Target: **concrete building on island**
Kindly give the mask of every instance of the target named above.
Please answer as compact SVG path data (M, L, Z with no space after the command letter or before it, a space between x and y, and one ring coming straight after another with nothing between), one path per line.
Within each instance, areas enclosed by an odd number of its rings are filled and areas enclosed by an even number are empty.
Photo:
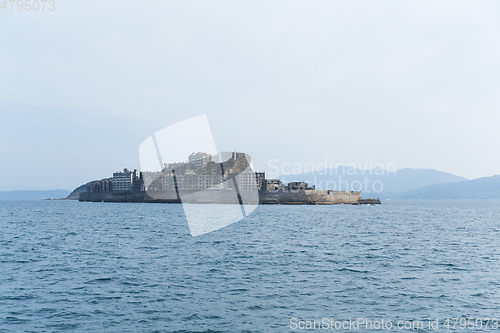
M279 191L283 190L283 184L281 180L277 179L265 179L263 182L262 190L271 191Z
M287 187L287 188L289 191L308 190L314 190L315 188L315 186L311 187L309 187L307 182L299 181L301 182L290 182Z
M123 172L117 172L113 173L113 192L123 192L127 191L138 190L138 191L142 190L141 181L141 174L136 168L133 172L125 168Z
M202 152L196 152L198 153L193 153L188 156L188 163L190 163L197 169L204 167L208 162L212 161L212 156L209 154Z

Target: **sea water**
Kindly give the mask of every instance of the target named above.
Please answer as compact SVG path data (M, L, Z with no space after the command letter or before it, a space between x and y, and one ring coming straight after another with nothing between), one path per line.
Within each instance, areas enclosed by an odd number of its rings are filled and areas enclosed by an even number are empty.
M0 332L279 332L320 331L358 331L433 332L454 331L465 331L460 326L467 318L470 331L499 331L500 322L494 327L493 319L500 318L500 201L386 201L376 206L335 205L331 206L260 206L249 217L222 229L197 237L190 236L182 204L84 203L72 201L0 201ZM380 327L382 321L393 325ZM486 329L486 318L491 318Z

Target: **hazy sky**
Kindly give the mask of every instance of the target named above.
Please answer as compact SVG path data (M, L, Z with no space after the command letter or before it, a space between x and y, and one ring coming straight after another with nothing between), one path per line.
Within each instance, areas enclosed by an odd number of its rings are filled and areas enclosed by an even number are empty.
M395 163L397 167L432 168L470 178L500 174L500 3L496 1L353 1L268 1L131 1L55 0L56 11L0 11L0 190L16 187L34 189L73 188L90 180L107 177L124 167L139 168L138 145L152 133L187 118L207 113L218 150L242 150L252 155L257 170L270 171L268 161L274 157L281 163L321 163L325 158L336 163Z

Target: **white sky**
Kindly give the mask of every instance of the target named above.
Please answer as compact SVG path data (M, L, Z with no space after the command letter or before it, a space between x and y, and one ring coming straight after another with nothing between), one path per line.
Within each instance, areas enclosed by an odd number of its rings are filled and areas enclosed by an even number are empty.
M218 150L236 150L250 153L257 170L269 171L268 160L275 158L284 163L322 163L325 159L345 163L395 163L397 167L432 168L470 178L500 174L500 3L495 1L355 1L292 1L132 1L56 0L56 10L52 12L0 11L0 189L20 188L71 189L90 180L106 177L123 168L139 168L139 147L142 141L158 130L191 117L207 114Z

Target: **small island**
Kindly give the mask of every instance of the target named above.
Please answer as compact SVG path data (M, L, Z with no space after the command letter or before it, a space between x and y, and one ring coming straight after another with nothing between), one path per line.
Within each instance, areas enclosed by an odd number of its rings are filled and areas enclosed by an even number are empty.
M112 173L114 177L91 182L86 187L79 195L79 201L92 202L137 202L160 203L209 203L255 205L260 204L275 204L298 205L303 204L316 205L349 204L355 205L364 204L381 204L379 199L361 199L361 191L350 191L316 190L315 186L310 187L305 181L291 182L286 185L279 179L266 179L264 172L254 172L251 167L250 158L247 154L238 152L221 153L228 158L221 162L217 161L220 157L201 152L189 154L187 161L183 162L164 163L164 168L160 171L142 171L125 169L121 172Z

